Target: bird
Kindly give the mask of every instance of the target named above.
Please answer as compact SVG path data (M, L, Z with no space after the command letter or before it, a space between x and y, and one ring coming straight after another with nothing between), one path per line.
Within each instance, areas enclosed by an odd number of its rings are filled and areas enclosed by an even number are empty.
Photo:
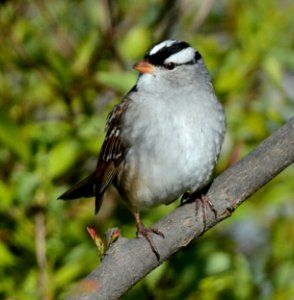
M95 213L99 212L103 199L103 195L108 186L112 183L117 189L135 218L137 235L145 237L157 257L160 257L152 238L153 233L165 237L157 228L146 228L141 219L140 213L144 210L164 204L169 204L183 195L196 193L208 183L220 154L226 130L226 120L223 107L217 98L212 83L211 78L200 53L187 42L173 39L168 39L155 44L146 53L143 59L132 67L139 73L136 84L110 112L106 122L106 135L100 151L95 171L60 196L59 199L70 200L85 197L95 197Z

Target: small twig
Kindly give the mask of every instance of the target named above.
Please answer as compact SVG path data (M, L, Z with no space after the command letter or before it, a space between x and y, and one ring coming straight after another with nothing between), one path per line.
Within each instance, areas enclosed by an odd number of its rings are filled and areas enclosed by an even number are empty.
M192 23L191 29L191 33L195 34L199 29L207 17L215 1L216 0L206 0L201 2L201 5L197 15L195 17Z
M45 220L43 211L40 210L36 212L35 219L36 242L36 257L39 270L39 287L40 299L45 300L49 300L47 293L48 284L47 267L46 244L46 237Z

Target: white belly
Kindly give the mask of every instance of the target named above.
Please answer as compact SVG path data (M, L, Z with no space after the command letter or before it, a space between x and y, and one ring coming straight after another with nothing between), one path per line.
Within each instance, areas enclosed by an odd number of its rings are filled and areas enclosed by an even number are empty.
M150 122L145 124L141 121L141 126L138 130L126 133L128 134L130 147L127 152L123 171L118 176L124 180L124 195L132 211L139 211L145 208L151 207L170 202L176 199L186 191L193 192L204 186L209 179L219 154L223 138L225 126L223 115L215 119L211 114L206 121L206 115L200 113L188 115L188 117L185 109L185 113L178 112L177 116L171 116L168 111L165 116L158 116L154 115L151 119L154 123ZM219 114L219 105L215 111Z

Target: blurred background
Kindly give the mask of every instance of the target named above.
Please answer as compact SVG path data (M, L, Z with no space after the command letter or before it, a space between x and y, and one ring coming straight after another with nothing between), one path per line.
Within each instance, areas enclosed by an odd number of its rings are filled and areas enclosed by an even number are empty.
M110 188L105 196L102 210L95 217L93 200L83 199L71 202L56 201L57 197L69 187L94 170L104 135L104 125L109 111L135 83L137 74L131 67L153 43L168 38L186 40L202 53L212 77L217 95L224 106L227 116L228 130L221 157L216 170L217 174L245 155L294 115L294 2L290 0L225 1L159 0L146 1L124 0L119 1L95 0L50 1L40 0L23 1L15 0L0 0L0 268L0 299L15 300L48 299L62 299L72 284L85 276L99 264L97 250L86 230L86 226L93 226L102 238L106 229L117 226L125 237L134 238L136 229L133 217L122 203L114 188ZM150 274L121 299L294 299L294 169L292 165L244 203L232 216L192 243ZM178 206L178 202L168 206L163 206L143 214L144 223L149 226Z

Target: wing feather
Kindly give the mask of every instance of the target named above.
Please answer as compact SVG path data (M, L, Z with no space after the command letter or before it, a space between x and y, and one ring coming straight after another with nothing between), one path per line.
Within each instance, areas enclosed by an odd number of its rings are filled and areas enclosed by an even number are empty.
M108 117L106 127L106 136L102 146L96 168L94 172L70 189L60 196L59 199L67 200L76 199L82 197L90 197L95 196L95 213L99 212L102 202L102 197L105 191L116 175L123 161L123 154L125 150L120 138L122 117L128 106L130 101L130 99L126 97L123 101L114 107Z
M102 146L97 165L96 169L97 175L95 182L95 191L96 203L95 212L98 212L102 202L102 197L105 191L116 175L123 160L124 147L120 139L122 117L129 104L129 100L126 98L113 109L108 118L106 130L107 130L106 137ZM100 170L105 170L101 173Z

